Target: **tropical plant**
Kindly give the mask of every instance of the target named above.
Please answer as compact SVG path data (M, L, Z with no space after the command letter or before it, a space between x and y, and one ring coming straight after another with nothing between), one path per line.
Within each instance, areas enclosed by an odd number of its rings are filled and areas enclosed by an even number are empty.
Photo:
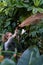
M34 47L35 44L38 48L41 54L43 54L43 0L0 0L0 44L1 42L1 37L5 32L9 31L13 33L14 33L14 30L17 29L15 28L19 26L18 30L19 28L18 32L17 41L15 38L15 40L17 44L20 43L22 48L21 52L22 50L22 52L29 47L31 48L32 45ZM25 30L27 31L23 34L21 34L22 28L22 26L24 30ZM31 53L30 51L30 55L31 55L33 54L33 50ZM34 64L33 63L35 60L31 63L33 64L31 65L36 65ZM31 57L27 59L30 59L31 62ZM21 63L19 60L17 65L19 64L19 61ZM35 62L39 63L39 61L37 61ZM2 46L1 44L1 48L2 50ZM28 50L26 50L27 52L28 54ZM24 53L23 53L25 57L26 52L25 55ZM26 55L25 59L27 57ZM10 62L9 60L8 64ZM22 62L25 63L25 62L26 61ZM7 63L6 61L5 65ZM19 39L18 37L19 35ZM23 61L22 59L21 61ZM3 62L2 63L3 65Z

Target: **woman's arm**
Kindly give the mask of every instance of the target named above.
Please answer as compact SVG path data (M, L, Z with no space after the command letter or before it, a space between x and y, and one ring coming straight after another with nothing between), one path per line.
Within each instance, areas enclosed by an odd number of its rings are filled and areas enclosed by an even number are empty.
M18 30L16 29L14 34L8 39L7 43L13 42L11 41L16 37Z

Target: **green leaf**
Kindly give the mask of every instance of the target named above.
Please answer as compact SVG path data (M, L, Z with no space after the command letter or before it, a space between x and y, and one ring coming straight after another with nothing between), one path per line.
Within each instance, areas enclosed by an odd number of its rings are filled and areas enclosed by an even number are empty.
M33 7L32 13L35 14L38 12L38 8Z
M7 2L3 0L4 1L0 2L0 7L4 7L7 6Z
M18 62L17 65L27 65L31 64L31 62L40 56L39 52L37 47L33 46L34 47L31 47L25 51L24 52Z
M43 55L39 56L41 57L35 59L31 64L32 65L43 65Z
M34 7L30 6L27 8L27 11L31 11L33 8Z
M6 22L4 27L6 27L10 25L10 21Z
M43 8L38 8L38 11L41 13L43 13Z
M0 8L0 14L2 12L4 8Z
M28 35L32 35L32 37L35 37L36 36L36 32L38 31L34 31L32 32Z
M43 0L41 0L40 5L43 5Z
M4 59L2 63L0 64L3 65L16 65L15 62L9 59Z
M7 6L7 2L3 0L3 5L6 6Z
M33 0L35 6L39 6L41 0Z

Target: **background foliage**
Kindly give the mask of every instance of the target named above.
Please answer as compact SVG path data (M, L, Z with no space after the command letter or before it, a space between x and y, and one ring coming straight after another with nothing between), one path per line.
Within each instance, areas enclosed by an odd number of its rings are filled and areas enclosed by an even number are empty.
M15 29L23 20L24 20L28 17L34 14L39 13L43 13L43 0L0 0L0 44L1 42L1 38L2 34L8 31L12 32L13 34ZM41 20L40 21L40 22L36 24L32 24L29 26L22 28L26 30L26 31L22 36L21 33L22 29L20 27L19 32L18 36L19 34L19 40L17 37L18 41L16 40L15 39L16 42L21 44L22 50L23 51L29 47L29 46L33 45L37 45L38 46L41 53L42 55L43 53L43 19Z

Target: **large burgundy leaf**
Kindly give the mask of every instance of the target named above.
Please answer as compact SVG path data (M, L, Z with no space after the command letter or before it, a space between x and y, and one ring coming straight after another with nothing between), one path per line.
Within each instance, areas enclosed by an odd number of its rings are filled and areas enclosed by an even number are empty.
M31 23L35 23L39 22L35 20L39 20L43 18L43 13L38 13L33 15L32 15L22 22L19 26L20 27L22 27L30 25Z

